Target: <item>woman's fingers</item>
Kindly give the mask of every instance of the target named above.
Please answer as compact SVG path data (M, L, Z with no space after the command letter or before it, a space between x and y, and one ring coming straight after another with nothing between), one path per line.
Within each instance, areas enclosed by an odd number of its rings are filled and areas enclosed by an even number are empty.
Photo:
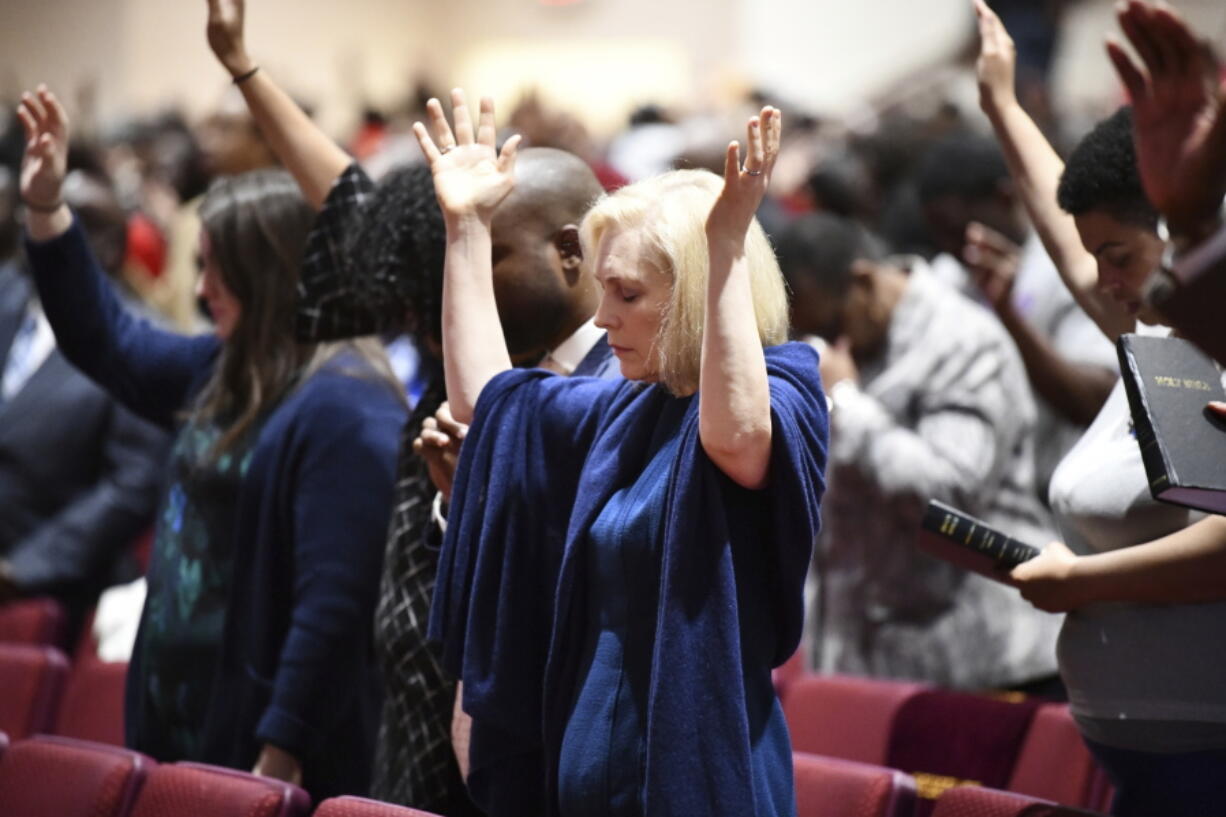
M23 127L28 146L32 148L36 144L39 133L37 124L32 115L27 108L24 100L16 107L16 114Z
M35 94L29 92L25 92L22 97L33 115L40 129L44 129L47 115L46 110L42 103Z
M442 156L434 142L431 138L425 126L420 122L415 122L412 129L415 136L428 163L432 166Z
M740 169L739 144L735 139L729 143L726 151L725 170L724 175L726 184L736 180L739 177Z
M491 97L482 97L480 103L479 120L477 138L479 144L490 146L494 146L496 142L496 129L494 113L494 104Z
M747 125L747 139L746 156L744 166L745 171L754 175L761 173L764 160L763 143L761 133L762 128L760 117L755 116L750 119Z
M47 113L47 125L49 130L58 133L66 132L69 118L55 95L44 86L39 86L38 96Z
M437 99L433 98L428 101L426 106L427 114L433 133L434 142L440 154L447 152L456 145L456 139L443 111L441 104Z
M459 88L454 88L451 93L453 121L456 144L461 145L469 145L474 143L474 134L472 121L467 107L466 100L463 90Z
M772 167L779 153L781 145L782 113L778 108L770 107L763 113L763 123L765 158L767 168Z
M515 134L506 140L498 157L498 166L500 171L505 174L510 174L513 170L518 148L523 138L519 134Z

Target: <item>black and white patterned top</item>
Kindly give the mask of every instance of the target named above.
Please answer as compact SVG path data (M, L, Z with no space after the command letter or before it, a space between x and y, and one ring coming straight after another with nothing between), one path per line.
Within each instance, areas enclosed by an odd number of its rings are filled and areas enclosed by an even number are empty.
M433 414L446 396L441 371L435 371L401 435L394 509L388 533L379 600L375 618L375 641L384 673L385 699L376 752L371 794L380 800L451 815L476 813L467 797L451 747L450 728L456 684L443 670L425 636L436 573L439 541L428 541L435 533L430 510L435 491L423 462L411 450L423 420ZM308 239L299 287L298 337L315 341L351 337L396 329L406 310L393 271L374 275L351 264L349 242L376 187L355 162L338 177Z

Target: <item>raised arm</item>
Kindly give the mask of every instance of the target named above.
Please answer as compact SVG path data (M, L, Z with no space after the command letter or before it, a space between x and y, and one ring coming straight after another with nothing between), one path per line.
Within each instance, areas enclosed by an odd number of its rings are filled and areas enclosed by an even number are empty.
M1094 257L1082 246L1073 218L1061 210L1057 201L1057 189L1064 164L1035 123L1019 104L1014 85L1016 55L1013 41L997 16L983 0L974 0L981 39L981 49L977 64L981 106L991 123L1003 151L1019 195L1044 246L1075 300L1112 341L1122 332L1132 331L1136 321L1125 308L1097 290L1097 266Z
M780 146L781 112L769 106L749 121L745 164L741 166L737 141L729 144L726 154L724 188L709 214L706 226L709 255L709 272L699 386L699 434L705 452L725 474L742 486L753 489L763 487L768 473L772 435L769 390L766 366L754 312L749 265L745 249L747 235L766 190Z
M208 0L207 38L211 49L221 64L235 80L258 127L276 155L294 177L304 196L314 209L320 209L336 179L354 160L327 136L248 54L244 37L245 0Z
M152 327L128 314L96 261L83 233L62 197L68 142L68 118L55 96L41 85L36 94L25 93L17 112L27 138L21 173L21 194L28 210L26 252L45 314L55 332L58 347L71 363L134 411L156 423L170 428L218 346L214 336L189 338Z
M449 126L438 99L428 101L427 110L434 133L433 139L420 121L413 128L433 175L436 194L446 222L446 248L442 305L442 327L446 389L453 416L459 423L470 423L478 395L491 378L512 367L495 302L492 274L492 243L490 225L495 207L508 195L514 184L514 161L520 137L510 137L499 154L496 148L493 101L483 97L476 134L461 89L452 92L455 131Z

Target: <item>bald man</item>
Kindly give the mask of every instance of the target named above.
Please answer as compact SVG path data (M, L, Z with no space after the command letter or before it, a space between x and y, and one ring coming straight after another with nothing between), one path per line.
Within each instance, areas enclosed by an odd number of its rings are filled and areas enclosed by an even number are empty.
M243 38L244 0L209 0L209 46L237 84L261 133L320 214L309 239L300 287L298 330L303 339L319 340L404 330L415 340L431 376L402 434L395 507L387 545L376 624L376 643L385 671L385 701L375 750L371 794L379 799L453 816L480 813L469 799L449 738L456 687L425 638L437 567L437 529L431 518L436 493L424 462L411 451L423 421L433 415L445 398L441 366L441 295L445 231L428 169L417 165L392 172L376 188L355 162L332 142L248 55ZM599 298L594 278L585 266L577 230L583 215L603 191L589 165L567 152L541 148L520 151L514 192L494 212L492 253L495 293L509 350L518 365L540 365L564 374L618 376L603 332L591 322ZM524 777L526 799L538 799L545 781Z

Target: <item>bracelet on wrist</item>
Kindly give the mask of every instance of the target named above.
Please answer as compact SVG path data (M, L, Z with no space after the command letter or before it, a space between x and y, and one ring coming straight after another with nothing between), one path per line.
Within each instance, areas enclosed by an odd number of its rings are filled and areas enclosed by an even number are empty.
M50 205L46 205L35 203L23 197L21 201L24 207L28 210L38 213L48 215L56 212L65 204L62 198Z
M252 77L260 70L260 66L256 65L249 70L232 78L232 84L239 85Z

